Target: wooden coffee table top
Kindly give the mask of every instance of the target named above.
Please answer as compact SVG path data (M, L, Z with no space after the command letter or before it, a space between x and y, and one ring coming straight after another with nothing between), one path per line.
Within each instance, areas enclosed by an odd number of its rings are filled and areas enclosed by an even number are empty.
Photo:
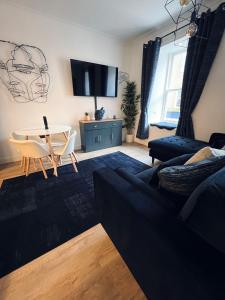
M6 300L10 299L15 300L31 300L35 299L58 300L63 299L86 300L137 300L146 298L136 281L101 225L100 224L65 243L0 279L0 300Z

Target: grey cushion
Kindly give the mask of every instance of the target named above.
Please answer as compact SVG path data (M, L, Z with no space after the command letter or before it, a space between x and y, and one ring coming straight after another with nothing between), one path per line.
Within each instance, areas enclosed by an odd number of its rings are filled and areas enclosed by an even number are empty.
M165 168L158 173L159 179L160 187L170 192L181 195L185 196L189 196L200 183L208 177L220 169L225 166L225 156L220 157L215 157L204 160L194 164L183 166L176 166Z
M146 183L152 185L158 185L159 180L158 176L158 172L163 169L167 167L173 166L182 165L191 158L194 154L194 153L192 154L186 154L172 159L166 162L161 163L159 166L151 167L150 168L139 173L136 176Z
M151 176L150 178L149 176L149 183L152 184L157 184L159 183L159 179L158 174L162 169L173 166L183 165L195 154L193 153L191 154L185 154L171 159L165 162L162 162L158 167L152 168L153 170Z

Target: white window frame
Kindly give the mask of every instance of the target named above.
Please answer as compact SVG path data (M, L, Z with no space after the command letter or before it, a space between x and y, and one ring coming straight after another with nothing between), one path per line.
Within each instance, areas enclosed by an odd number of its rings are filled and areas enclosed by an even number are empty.
M161 121L166 122L168 122L176 124L178 123L178 118L177 120L168 118L165 117L166 112L166 108L167 94L172 91L176 91L181 92L182 88L182 87L178 89L173 89L169 88L169 82L171 77L173 61L175 56L182 53L187 52L184 50L182 50L177 52L169 54L168 57L167 69L166 76L166 83L164 88L163 99L161 115Z

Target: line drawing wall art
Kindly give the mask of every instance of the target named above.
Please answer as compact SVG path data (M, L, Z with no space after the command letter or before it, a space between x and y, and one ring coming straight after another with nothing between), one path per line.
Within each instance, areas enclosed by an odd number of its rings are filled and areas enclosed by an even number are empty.
M121 71L119 71L119 83L120 85L125 82L128 81L129 81L129 74L125 72Z
M19 44L13 43L9 41L0 40L0 78L2 82L6 87L12 96L15 101L21 103L34 102L43 103L47 101L48 92L50 83L50 77L48 71L48 67L45 55L41 49L37 47L24 44Z

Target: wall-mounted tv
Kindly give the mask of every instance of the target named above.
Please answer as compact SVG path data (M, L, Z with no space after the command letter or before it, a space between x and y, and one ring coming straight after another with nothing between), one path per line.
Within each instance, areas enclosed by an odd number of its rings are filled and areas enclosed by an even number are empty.
M110 66L98 64L76 60L70 59L72 75L73 89L74 96L84 96L105 97L117 97L118 81L118 68Z

